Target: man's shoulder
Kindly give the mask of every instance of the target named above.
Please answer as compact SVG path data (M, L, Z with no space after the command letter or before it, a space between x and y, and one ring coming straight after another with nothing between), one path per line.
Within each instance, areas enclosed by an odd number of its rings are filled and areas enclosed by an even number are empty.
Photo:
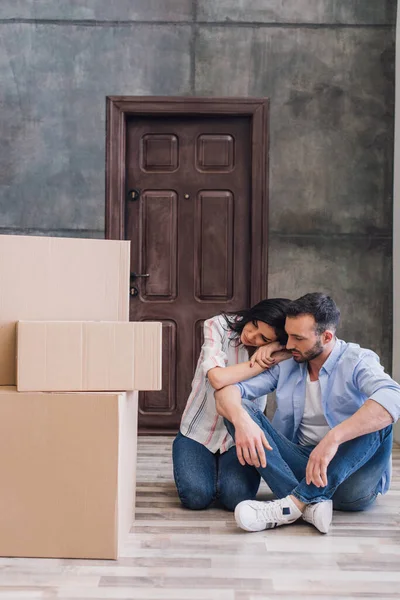
M300 373L302 368L301 363L297 363L292 357L288 359L281 362L277 365L271 368L270 370L276 372L278 377L287 377L295 373Z
M351 363L355 365L364 359L373 360L380 362L379 356L372 350L362 347L358 344L350 342L346 342L342 340L338 340L339 347L338 360L338 364L347 364Z

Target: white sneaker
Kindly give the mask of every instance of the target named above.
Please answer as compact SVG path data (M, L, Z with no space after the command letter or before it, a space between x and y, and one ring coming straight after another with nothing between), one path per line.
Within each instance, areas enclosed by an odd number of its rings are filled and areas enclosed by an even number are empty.
M301 517L302 513L288 496L285 498L273 501L265 502L249 500L240 502L235 509L235 519L238 526L247 531L255 532L273 528L292 523Z
M322 533L328 533L332 521L333 511L333 504L332 500L328 500L312 504L308 504L304 510L303 515L303 519L307 522L313 525Z

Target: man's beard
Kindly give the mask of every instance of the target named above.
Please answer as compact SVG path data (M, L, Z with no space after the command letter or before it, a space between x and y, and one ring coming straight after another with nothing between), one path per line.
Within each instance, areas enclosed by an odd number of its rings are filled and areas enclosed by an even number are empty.
M321 340L317 340L317 341L313 347L308 351L304 353L300 353L300 357L297 357L293 356L293 358L297 363L301 363L310 361L318 357L323 351L323 346L321 342Z

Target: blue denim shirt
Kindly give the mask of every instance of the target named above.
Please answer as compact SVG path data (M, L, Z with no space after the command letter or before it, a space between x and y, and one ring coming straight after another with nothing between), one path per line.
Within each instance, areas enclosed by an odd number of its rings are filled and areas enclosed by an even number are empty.
M391 415L395 423L399 419L400 413L400 386L385 372L376 354L355 344L337 340L332 352L321 368L319 376L324 414L331 429L353 415L364 403L367 399L372 399L383 406ZM252 400L276 390L277 409L272 422L275 428L293 442L298 443L297 434L304 410L307 363L296 363L293 359L289 359L244 382L237 384L243 399ZM390 484L390 464L383 478L380 491L385 494Z

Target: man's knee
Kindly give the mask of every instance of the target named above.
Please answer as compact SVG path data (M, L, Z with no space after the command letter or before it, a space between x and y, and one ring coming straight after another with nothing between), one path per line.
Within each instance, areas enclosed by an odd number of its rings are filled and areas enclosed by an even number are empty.
M235 438L235 429L233 425L228 419L224 418L224 423L229 433L232 437L233 438Z
M355 473L343 482L337 489L333 496L333 508L337 510L353 512L366 510L368 508L373 504L377 496L376 486L369 485L362 472L362 471Z
M376 499L377 495L376 491L363 497L355 498L351 495L346 497L345 495L339 493L333 496L333 509L335 510L353 512L358 512L366 510L372 506Z
M242 399L242 406L247 413L255 420L257 420L258 419L260 414L262 414L259 408L254 403L254 402L244 399ZM224 417L224 421L226 425L227 427L229 423L232 428L232 424L225 418Z
M258 426L263 429L268 431L272 426L272 425L262 412L253 402L246 400L242 400L242 405L251 418L255 421ZM233 424L228 420L224 417L224 423L228 431L233 438L235 438L235 430Z

